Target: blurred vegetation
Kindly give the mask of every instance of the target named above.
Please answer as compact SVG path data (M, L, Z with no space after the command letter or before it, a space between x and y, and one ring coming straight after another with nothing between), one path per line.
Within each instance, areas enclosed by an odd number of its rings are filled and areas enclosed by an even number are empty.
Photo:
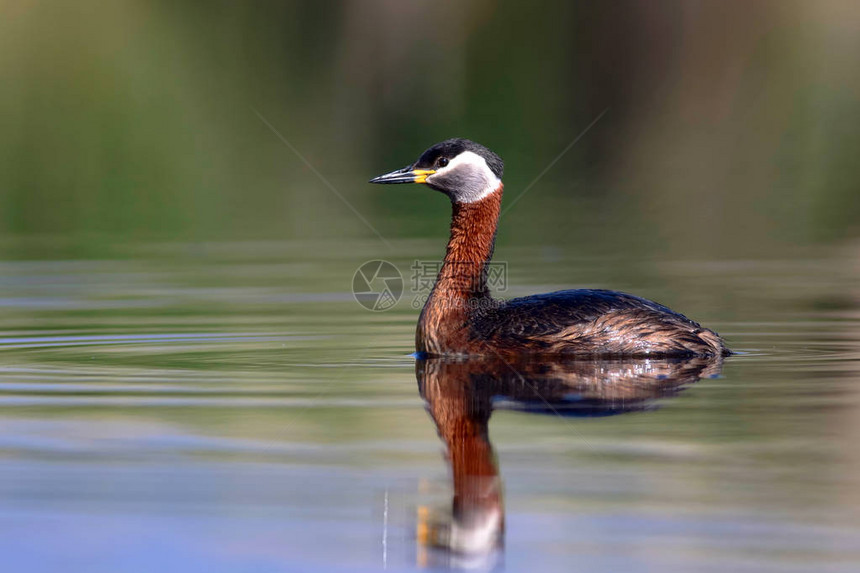
M372 187L371 177L408 163L429 145L455 135L486 143L506 159L506 207L496 253L509 264L511 290L501 296L592 285L630 291L665 303L719 330L743 354L727 364L726 378L697 385L651 415L563 425L557 419L501 413L493 421L493 438L516 485L516 469L559 468L574 495L540 494L551 504L621 503L642 492L642 506L787 509L814 504L830 519L855 505L860 169L860 4L847 1L492 2L484 1L169 2L164 0L0 1L0 259L51 259L43 262L0 261L5 418L99 420L82 439L64 426L7 426L3 455L77 461L85 451L149 458L148 424L131 445L111 446L116 428L151 421L155 434L183 438L154 457L176 463L174 454L321 463L317 449L247 450L239 438L281 442L406 444L331 450L331 460L368 465L383 457L437 461L435 430L422 409L411 368L416 310L412 292L392 312L371 314L349 294L352 275L362 261L388 258L407 276L412 261L442 254L449 210L443 197L416 186ZM649 492L606 480L605 468L624 467ZM225 450L183 441L185 436L225 436ZM289 147L294 147L374 228L370 228Z
M474 2L377 0L357 2L49 2L0 0L0 254L8 258L102 256L116 243L159 240L374 239L374 233L255 115L257 109L385 238L442 236L449 212L441 197L422 189L373 187L365 183L374 174L407 164L432 142L461 135L485 143L507 159L506 199L509 203L605 109L610 111L505 216L499 244L577 245L584 253L612 250L741 256L747 251L843 239L860 235L860 130L855 129L860 105L860 5L846 1L802 2Z

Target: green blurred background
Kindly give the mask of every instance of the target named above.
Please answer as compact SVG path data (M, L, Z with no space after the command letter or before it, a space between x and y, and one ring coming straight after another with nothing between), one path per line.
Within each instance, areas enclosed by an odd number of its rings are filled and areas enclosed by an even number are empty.
M720 332L735 351L720 379L702 381L648 413L580 421L498 412L490 429L506 485L506 562L511 570L687 571L692 570L835 570L857 561L860 452L860 1L640 1L520 2L380 0L283 2L0 0L0 552L9 570L120 571L221 571L272 563L288 570L378 570L383 501L392 485L392 515L411 515L396 496L446 471L437 434L416 388L413 357L416 308L410 268L443 255L450 210L445 197L420 186L373 186L367 179L412 162L427 146L454 135L476 139L506 159L506 195L495 260L509 263L508 297L575 287L613 288L657 300ZM375 258L394 262L404 275L407 290L394 310L372 313L356 303L350 290L356 268ZM392 528L392 539L413 556L415 521Z
M442 197L422 189L368 186L370 176L410 163L422 150L441 139L460 135L484 143L506 159L506 202L511 202L606 109L606 114L505 214L499 245L576 245L584 254L610 251L739 257L777 252L787 246L842 241L860 235L860 4L848 1L799 2L466 2L444 1L171 2L163 1L68 2L0 0L0 257L19 258L117 256L117 246L146 241L376 240L376 235L258 118L257 111L386 238L443 237L449 213Z

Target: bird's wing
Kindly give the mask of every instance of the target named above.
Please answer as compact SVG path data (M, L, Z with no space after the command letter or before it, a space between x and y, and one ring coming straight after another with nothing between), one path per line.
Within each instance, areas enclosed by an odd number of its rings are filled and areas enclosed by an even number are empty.
M494 341L500 346L530 345L546 351L621 354L676 353L696 353L722 352L722 343L717 335L684 316L654 302L624 293L604 290L568 290L510 300L475 315L472 322L475 335L482 340Z
M694 324L685 317L657 303L635 296L614 291L590 289L578 289L561 291L512 299L482 313L475 318L476 329L483 335L502 332L527 338L550 335L566 330L573 326L591 323L603 316L619 311L643 311L648 314L666 315L679 318Z

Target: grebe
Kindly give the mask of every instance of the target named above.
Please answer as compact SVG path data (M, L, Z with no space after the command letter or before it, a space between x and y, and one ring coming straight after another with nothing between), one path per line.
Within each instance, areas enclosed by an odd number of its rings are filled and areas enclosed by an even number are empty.
M487 286L487 267L492 257L503 192L503 160L485 147L470 140L457 138L444 141L427 149L414 164L372 179L370 183L386 184L419 183L446 194L450 199L453 207L450 235L443 264L430 295L421 312L416 333L416 351L425 356L514 355L523 354L613 356L702 356L727 355L731 353L717 333L655 302L616 291L589 289L566 290L503 301L492 298Z

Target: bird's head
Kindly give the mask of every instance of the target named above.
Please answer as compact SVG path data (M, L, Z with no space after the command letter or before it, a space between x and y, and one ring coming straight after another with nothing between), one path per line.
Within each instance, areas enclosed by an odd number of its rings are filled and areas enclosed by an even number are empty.
M444 141L429 148L410 166L371 179L370 183L384 184L407 183L419 183L446 194L455 203L471 203L482 199L499 188L503 172L503 162L500 157L485 147L470 140L457 138Z

